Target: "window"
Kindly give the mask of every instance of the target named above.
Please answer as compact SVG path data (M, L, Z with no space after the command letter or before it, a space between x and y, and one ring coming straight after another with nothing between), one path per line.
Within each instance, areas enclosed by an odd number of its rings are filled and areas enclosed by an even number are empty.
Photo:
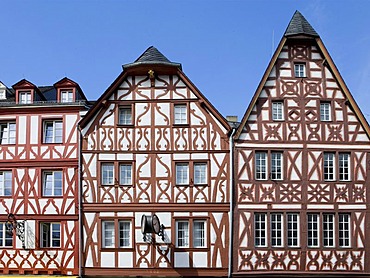
M176 185L189 185L189 164L187 163L176 163Z
M267 241L266 236L267 238L266 227L266 216L268 216L264 213L256 213L254 219L254 226L255 242L255 246L258 247L263 247L267 246Z
M21 104L28 104L32 103L31 92L29 91L27 92L19 92L19 98L18 102Z
M43 174L43 196L62 196L62 171L44 171Z
M281 180L282 178L282 153L278 152L272 152L271 155L271 179L274 180Z
M207 246L206 239L206 220L200 219L192 219L188 220L176 220L176 247L183 248L204 248ZM189 232L192 230L192 233Z
M256 152L255 157L255 175L257 180L266 180L267 178L267 153L265 152Z
M53 120L55 121L45 121L44 124L44 143L62 143L63 129L63 125L62 121L58 120Z
M6 227L6 223L2 222L0 222L0 247L12 247L13 245L13 234L12 232L8 232Z
M187 124L187 105L175 105L174 107L175 119L174 123L177 124Z
M6 99L6 93L5 89L0 89L0 99L3 99L1 100ZM0 86L1 88L1 83Z
M334 153L324 153L324 180L329 181L333 181L334 179Z
M102 230L103 240L103 248L111 248L115 247L115 234L114 221L104 221L102 222L102 226L103 232Z
M280 213L275 213L271 214L271 243L272 247L279 247L283 246L283 223L282 216L284 216Z
M349 214L345 214L341 213L340 212L338 221L339 221L338 225L339 237L339 247L350 247L350 216Z
M102 221L102 247L105 248L116 248L116 234L120 235L119 236L118 241L118 247L120 248L124 248L131 247L131 237L132 239L131 230L131 221L125 220L112 220L108 221ZM118 227L118 233L116 233L116 227Z
M284 120L283 107L283 102L272 102L272 119L275 120Z
M308 236L307 234L308 242L308 247L318 247L319 245L319 215L317 214L308 214L307 217L307 228Z
M288 213L287 216L287 243L288 247L298 247L299 245L299 214L295 213Z
M194 185L203 185L207 184L207 164L205 163L194 163Z
M101 167L101 179L102 185L114 185L114 164L112 163L103 163Z
M120 164L120 185L132 185L132 164Z
M350 154L346 153L339 153L339 174L339 180L342 181L349 181L350 179L350 174L349 176L350 171L349 162Z
M0 144L15 144L16 142L16 124L13 122L9 122L7 123L0 123Z
M119 224L119 247L130 247L131 245L131 222L129 221L120 221L118 222Z
M298 64L294 64L294 67L295 77L306 77L306 65L302 63L296 63Z
M10 171L0 171L0 196L11 196L12 194L12 172Z
M73 91L61 91L61 102L64 103L73 102L74 100L74 96Z
M40 244L42 248L55 247L61 247L61 224L59 223L41 223L40 226L41 234L40 241L41 239L41 244Z
M323 246L326 247L333 247L334 245L334 214L323 214Z
M320 120L323 121L331 121L331 104L328 102L323 102L321 103L320 104Z
M119 116L118 123L121 125L132 125L132 111L131 106L124 106L119 108Z

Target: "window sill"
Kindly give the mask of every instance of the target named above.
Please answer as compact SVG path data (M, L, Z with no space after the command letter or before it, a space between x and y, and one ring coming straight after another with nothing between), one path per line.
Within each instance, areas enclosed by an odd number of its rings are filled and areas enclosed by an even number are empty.
M197 248L191 247L175 247L175 250L174 251L180 252L195 251L209 251L210 249L211 248L205 247L201 247Z
M124 128L133 128L136 126L133 124L119 124L118 122L117 127Z
M180 124L176 124L174 122L172 126L175 127L177 127L182 128L191 126L188 124L190 123Z
M63 198L63 195L61 195L53 196L54 195L45 196L43 194L42 198L50 198L48 199L53 198Z
M100 250L102 252L116 252L116 251L120 252L133 251L135 250L134 247L118 247L120 248L112 247L101 247Z

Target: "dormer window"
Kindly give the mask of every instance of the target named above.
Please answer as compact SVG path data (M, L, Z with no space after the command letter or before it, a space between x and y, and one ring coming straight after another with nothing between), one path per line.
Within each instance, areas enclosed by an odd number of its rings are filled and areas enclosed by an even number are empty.
M75 102L74 101L74 95L72 90L62 90L61 93L60 101L63 103Z
M21 104L28 104L32 103L32 99L31 92L29 91L23 91L19 92L19 101L17 101Z
M6 99L6 93L5 89L0 89L0 100L2 100Z

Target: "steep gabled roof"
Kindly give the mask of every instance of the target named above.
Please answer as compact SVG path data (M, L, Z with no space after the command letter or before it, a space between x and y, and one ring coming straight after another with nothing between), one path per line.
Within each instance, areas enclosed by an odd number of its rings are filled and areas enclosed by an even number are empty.
M293 35L303 34L313 36L319 49L323 55L333 73L333 74L345 96L347 97L349 102L363 127L370 140L370 127L361 111L350 92L332 59L319 36L316 32L303 16L300 12L296 11L291 20L286 31L279 44L260 82L243 118L240 125L236 132L234 137L237 139L239 138L248 119L251 113L270 74L286 42L290 37L290 35L295 36ZM303 23L306 33L299 32L296 25L302 25ZM287 33L291 26L292 33ZM297 32L293 33L296 28ZM306 27L310 25L310 28Z
M315 37L319 37L319 35L305 18L299 11L296 11L293 16L284 34L284 36L300 35L307 35Z
M132 63L126 64L122 66L124 70L125 69L131 67L145 64L149 64L154 65L152 64L161 65L167 65L177 67L181 69L181 64L172 62L166 57L156 48L154 46L150 46L149 48L145 50L143 54Z

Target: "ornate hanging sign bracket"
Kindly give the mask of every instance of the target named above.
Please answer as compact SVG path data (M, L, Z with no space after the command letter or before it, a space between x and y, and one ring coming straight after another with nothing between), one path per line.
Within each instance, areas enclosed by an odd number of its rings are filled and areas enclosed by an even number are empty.
M165 226L162 224L160 224L160 220L156 214L151 215L153 216L143 215L142 214L141 223L141 231L143 235L143 240L146 242L153 243L153 239L151 235L148 236L148 234L152 234L154 233L161 237L161 238L164 242L165 238L165 234L164 232Z
M20 239L22 243L22 247L25 248L25 221L17 221L14 214L13 213L9 213L11 214L8 214L8 218L5 225L6 227L7 232L13 234L14 234L15 231L16 236Z

